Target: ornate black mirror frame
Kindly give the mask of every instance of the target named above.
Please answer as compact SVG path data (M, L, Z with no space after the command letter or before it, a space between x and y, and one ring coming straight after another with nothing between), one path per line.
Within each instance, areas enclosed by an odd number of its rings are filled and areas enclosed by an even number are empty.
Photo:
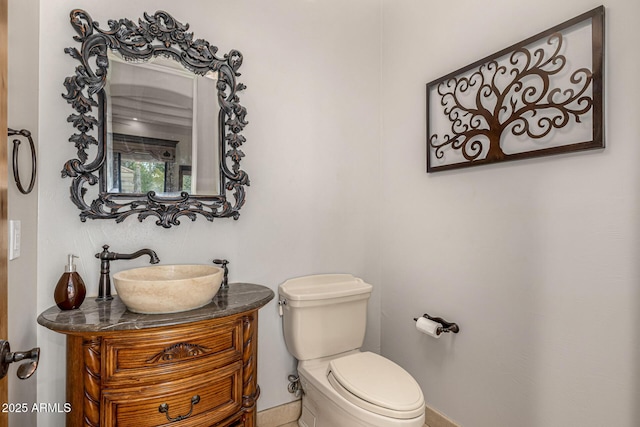
M77 158L66 161L62 173L63 178L69 177L73 179L70 189L72 202L81 210L80 217L84 223L87 219L115 219L118 223L135 214L141 222L149 216L158 217L156 224L166 228L180 224L179 218L183 215L194 221L199 214L211 222L214 218L227 217L238 219L240 209L245 201L245 186L250 185L247 173L240 169L240 162L244 154L240 149L245 140L241 133L246 124L246 109L240 105L238 95L246 86L236 81L243 57L236 49L221 57L215 56L219 48L202 39L193 40L193 33L187 33L189 25L180 23L165 11L157 11L154 15L144 14L144 19L138 19L138 25L128 19L108 20L109 29L101 29L85 10L76 9L70 12L71 25L78 34L73 39L82 44L80 50L74 47L65 48L65 52L80 62L75 71L75 75L66 78L64 84L68 93L62 95L76 112L67 117L77 131L69 139L77 148ZM110 193L106 192L106 127L107 107L105 89L109 64L107 49L115 50L127 60L143 61L160 56L170 57L197 75L204 75L209 71L218 72L217 94L220 110L218 116L218 145L220 176L220 195L191 195L185 192L175 197L158 196L152 191L144 195ZM92 185L99 183L99 196L89 203L85 199L87 189L84 184ZM97 146L95 159L90 159L87 150L92 144ZM233 191L234 203L226 197ZM97 115L93 115L93 108L97 109Z

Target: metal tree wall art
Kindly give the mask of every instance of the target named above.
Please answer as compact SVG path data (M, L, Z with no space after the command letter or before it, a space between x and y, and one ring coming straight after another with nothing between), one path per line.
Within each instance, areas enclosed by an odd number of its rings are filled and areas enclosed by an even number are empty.
M604 147L602 96L603 24L604 8L600 7L435 81L427 85L427 172L572 151Z

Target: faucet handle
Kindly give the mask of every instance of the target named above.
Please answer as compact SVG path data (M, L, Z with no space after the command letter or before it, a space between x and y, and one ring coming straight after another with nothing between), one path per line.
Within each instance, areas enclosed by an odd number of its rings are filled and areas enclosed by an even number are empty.
M104 245L102 246L103 250L102 252L98 253L95 254L95 257L99 259L107 259L109 246L110 245Z
M229 261L225 259L215 259L214 258L213 263L217 265L221 265L223 269L224 273L223 279L222 283L221 288L228 288L228 269L227 265L229 264Z

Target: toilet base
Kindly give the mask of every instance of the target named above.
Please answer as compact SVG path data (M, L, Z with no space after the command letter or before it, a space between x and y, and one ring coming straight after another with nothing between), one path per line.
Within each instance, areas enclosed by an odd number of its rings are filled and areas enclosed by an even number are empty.
M327 358L310 361L299 362L298 369L301 385L304 393L302 400L302 414L297 424L302 427L424 427L424 411L420 417L408 419L400 419L387 417L367 411L346 400L335 391L329 382L326 375L329 362L332 358Z

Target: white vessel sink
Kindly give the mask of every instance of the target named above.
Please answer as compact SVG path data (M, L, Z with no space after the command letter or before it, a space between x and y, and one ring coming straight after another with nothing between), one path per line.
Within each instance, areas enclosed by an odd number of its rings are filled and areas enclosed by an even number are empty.
M121 271L112 275L116 291L128 310L138 313L151 314L171 313L191 310L208 304L219 290L223 277L223 269L218 267L206 265L159 265Z

